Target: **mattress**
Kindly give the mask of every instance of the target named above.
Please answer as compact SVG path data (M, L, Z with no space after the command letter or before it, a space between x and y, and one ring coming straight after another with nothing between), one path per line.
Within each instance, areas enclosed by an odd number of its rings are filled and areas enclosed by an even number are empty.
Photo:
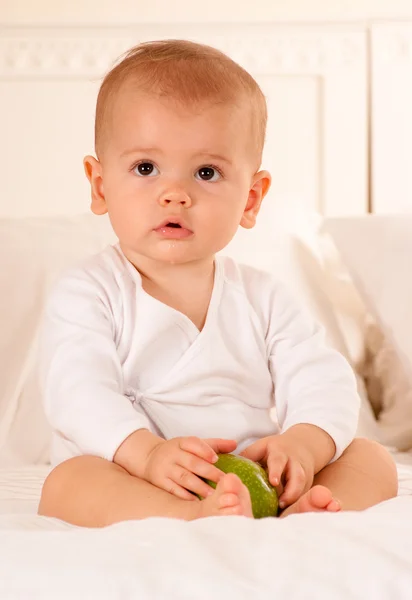
M401 496L412 496L412 451L408 452L396 452L392 451L391 453L396 462L397 467L399 484L398 495Z
M36 514L42 487L44 481L50 471L50 467L45 465L33 466L10 468L0 468L0 515L13 513L16 514Z
M101 529L75 527L54 519L37 516L36 511L42 484L49 471L48 466L2 470L0 476L0 599L15 600L23 598L109 600L120 598L195 600L242 600L275 598L279 600L363 600L368 597L377 600L410 600L412 585L412 455L396 455L400 482L400 496L363 512L346 512L337 514L311 513L280 519L253 520L242 517L216 517L190 522L161 518L125 522Z

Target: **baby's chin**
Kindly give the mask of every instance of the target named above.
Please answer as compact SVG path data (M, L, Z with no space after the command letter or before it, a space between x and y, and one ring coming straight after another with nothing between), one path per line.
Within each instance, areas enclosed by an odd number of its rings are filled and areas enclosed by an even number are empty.
M220 249L213 246L205 248L199 248L199 244L193 243L193 240L180 240L166 239L159 242L154 249L146 254L154 260L158 260L162 262L173 264L182 264L194 262L203 262L213 260L216 254Z
M121 248L127 259L137 267L150 264L154 266L155 264L164 266L169 265L183 265L193 263L199 263L212 262L216 254L212 252L197 252L186 243L174 240L163 240L155 249L146 249L128 246L120 243Z
M165 265L184 265L198 263L212 262L214 259L214 254L197 254L181 251L171 246L170 249L155 257L153 257L153 260L160 262Z

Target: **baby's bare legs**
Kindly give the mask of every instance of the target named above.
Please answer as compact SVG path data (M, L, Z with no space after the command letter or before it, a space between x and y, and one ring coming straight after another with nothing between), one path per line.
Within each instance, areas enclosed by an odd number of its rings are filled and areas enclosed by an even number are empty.
M398 484L395 464L389 453L380 445L365 439L358 439L354 440L338 460L326 467L315 476L314 486L295 503L283 511L282 516L286 516L293 513L315 511L362 510L396 496Z
M39 507L39 514L46 516L58 518L79 526L100 527L126 520L141 519L155 516L179 518L186 520L209 516L226 515L242 515L251 517L252 513L249 492L236 476L229 474L224 476L219 483L214 494L202 501L196 500L190 501L182 500L147 482L132 476L119 466L100 458L89 456L82 456L68 460L54 469L45 482Z
M130 475L123 469L115 464L96 457L82 456L67 461L58 466L50 475L44 485L38 514L58 518L80 526L99 527L126 520L160 516L178 518L186 520L215 515L239 515L252 516L249 492L237 477L229 474L222 478L214 494L202 502L181 500L163 490ZM395 496L397 492L397 473L393 460L383 447L367 440L357 439L348 447L339 460L326 467L315 477L314 486L294 504L283 511L282 517L297 512L351 510L362 510Z

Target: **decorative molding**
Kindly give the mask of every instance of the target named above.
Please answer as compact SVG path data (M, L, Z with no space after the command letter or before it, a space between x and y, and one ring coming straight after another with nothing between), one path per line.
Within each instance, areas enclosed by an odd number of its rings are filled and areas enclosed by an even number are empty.
M296 27L276 25L186 25L165 25L126 26L101 29L97 27L68 27L44 28L38 27L0 28L0 79L67 79L100 78L119 56L130 47L142 41L172 37L192 39L218 47L227 53L235 60L255 74L306 74L321 75L337 69L363 68L365 64L366 32L358 28L343 29L335 26L309 26Z
M389 64L393 63L406 62L408 63L412 61L412 23L406 23L404 24L397 24L377 25L372 27L372 34L373 52L374 60L383 63Z
M29 36L31 37L8 38L0 40L0 78L22 79L57 78L81 78L99 77L107 70L116 58L128 49L133 43L132 38L80 38L62 37L58 39Z

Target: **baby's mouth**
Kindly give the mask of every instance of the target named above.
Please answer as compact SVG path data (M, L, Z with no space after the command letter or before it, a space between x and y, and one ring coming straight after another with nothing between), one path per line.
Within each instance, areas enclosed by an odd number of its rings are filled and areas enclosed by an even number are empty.
M184 239L193 236L193 232L183 224L175 221L166 221L155 229L156 233L163 238L170 239Z

